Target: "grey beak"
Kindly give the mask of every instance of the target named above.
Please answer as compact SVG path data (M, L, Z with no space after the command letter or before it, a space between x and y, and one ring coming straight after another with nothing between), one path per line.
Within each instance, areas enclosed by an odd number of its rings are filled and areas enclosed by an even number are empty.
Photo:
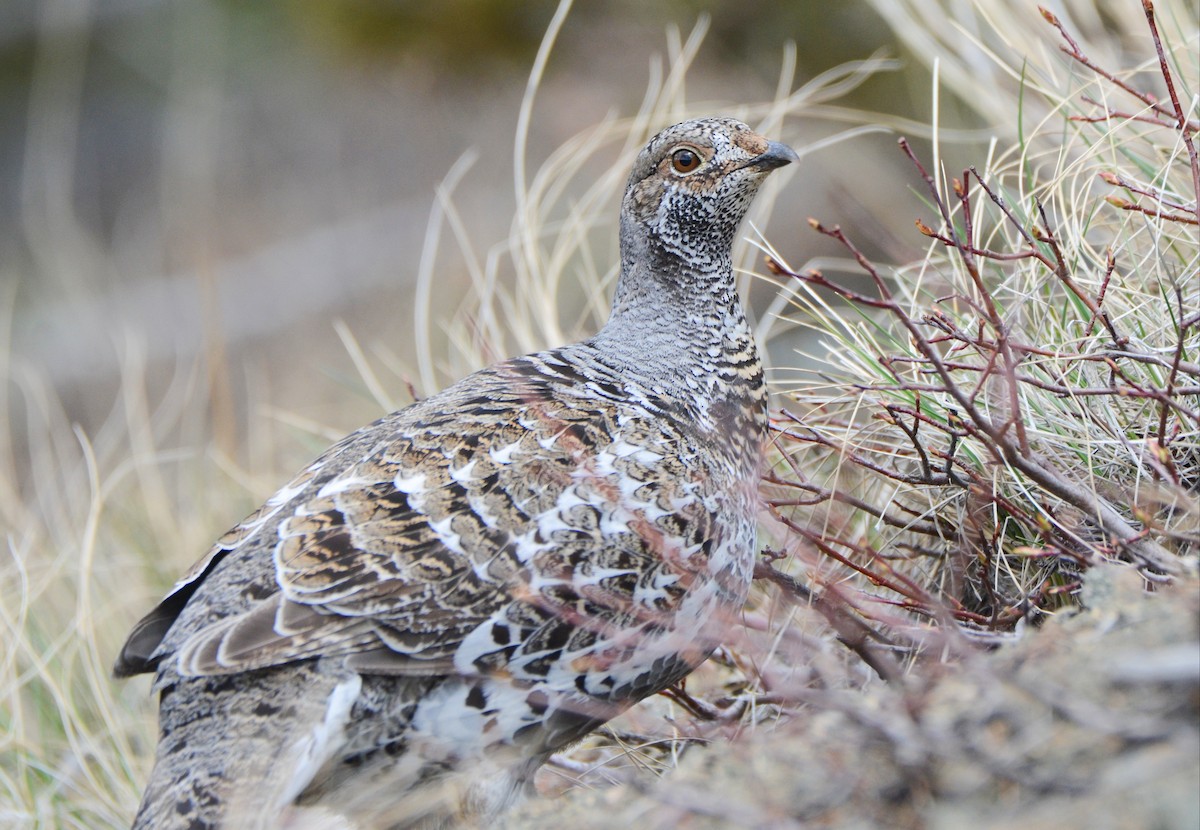
M799 160L799 156L791 147L779 142L769 142L767 150L749 161L745 166L750 167L755 167L766 172Z

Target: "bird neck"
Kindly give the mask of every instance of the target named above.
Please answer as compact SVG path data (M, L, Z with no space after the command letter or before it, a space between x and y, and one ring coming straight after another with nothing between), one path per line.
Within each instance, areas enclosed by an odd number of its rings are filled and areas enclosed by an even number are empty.
M702 256L689 256L687 260L662 246L644 243L637 246L623 245L622 268L609 321L590 343L627 378L655 397L683 408L700 422L730 418L730 406L741 417L756 423L761 420L766 396L759 354L735 286L731 257L727 246Z
M613 300L609 325L642 327L676 323L679 319L697 315L707 317L714 312L728 309L744 320L734 282L730 240L687 240L692 244L679 245L680 233L662 233L654 231L623 211L620 232L621 270ZM686 329L675 329L672 333L678 344L705 339L720 339L726 334L714 326Z

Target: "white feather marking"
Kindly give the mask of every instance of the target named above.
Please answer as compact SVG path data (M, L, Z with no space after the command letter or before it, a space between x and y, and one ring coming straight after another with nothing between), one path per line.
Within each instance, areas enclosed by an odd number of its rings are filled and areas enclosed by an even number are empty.
M267 505L274 507L282 506L304 491L310 480L305 478L294 486L286 486L278 491L268 499Z
M474 478L473 471L478 459L472 458L469 462L458 468L450 470L450 476L455 482L464 483L469 481Z
M489 450L489 455L493 462L499 464L506 465L513 462L513 454L520 448L520 441L516 441L501 447L494 447Z
M370 486L378 482L355 475L343 475L335 478L326 483L318 492L317 498L327 498L350 490L361 489L365 486Z
M421 492L426 489L426 474L418 472L410 476L397 476L393 483L398 490L407 494L412 494Z
M345 739L345 728L350 719L351 711L361 692L362 678L356 674L339 683L333 690L327 701L325 715L321 723L315 726L285 751L285 758L295 758L295 765L290 780L286 783L280 799L279 808L283 809L292 802L307 788L321 768L341 749Z
M435 533L443 544L450 550L456 553L464 553L461 543L461 536L452 530L452 525L454 516L450 515L441 520L429 522L429 526Z

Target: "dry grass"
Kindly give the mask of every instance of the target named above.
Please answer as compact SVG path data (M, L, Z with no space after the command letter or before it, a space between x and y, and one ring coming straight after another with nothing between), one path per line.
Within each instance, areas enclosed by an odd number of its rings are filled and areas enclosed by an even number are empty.
M596 740L546 773L596 786L629 779L629 767L670 768L691 744L740 736L751 754L787 719L843 707L853 720L908 747L893 720L835 696L879 688L855 654L903 687L898 671L936 674L936 658L970 653L959 633L995 638L1076 602L1080 574L1100 561L1129 561L1149 580L1195 583L1198 541L1200 298L1196 226L1178 218L1196 210L1195 163L1171 118L1057 51L1057 34L1028 9L946 2L935 22L922 17L929 4L879 4L918 54L940 56L937 75L999 125L998 139L975 173L944 175L938 157L917 160L929 174L912 205L932 238L926 260L900 269L866 264L890 299L856 297L834 310L837 278L783 265L760 277L780 284L779 317L761 321L765 336L783 336L791 325L817 330L828 347L812 369L778 375L789 414L780 416L768 543L787 559L766 570L745 631L675 699L655 698L616 726L618 741ZM88 436L75 431L44 379L8 351L0 352L0 411L12 414L0 437L0 515L8 548L0 574L0 825L95 829L127 825L153 751L154 725L145 682L113 684L107 666L130 622L216 534L284 479L274 451L302 416L255 421L244 465L209 451L200 370L182 370L161 399L146 400L141 357L131 345L122 377L122 398L105 423ZM464 167L449 172L428 232L414 322L422 351L412 369L363 353L348 329L340 331L367 390L386 408L409 376L426 392L496 357L574 339L604 318L616 247L612 213L631 157L649 133L662 124L719 109L786 140L796 117L854 118L830 103L887 61L850 64L793 91L792 62L786 55L775 100L737 106L689 98L686 75L704 29L674 39L637 115L599 123L563 146L526 177L525 138L553 26L533 72L515 143L517 210L510 239L492 250L477 251L451 196ZM1164 50L1186 118L1197 119L1196 24L1183 1L1158 4ZM1135 89L1151 89L1166 102L1151 39L1130 35L1122 48L1080 39L1082 50ZM446 238L467 264L473 287L441 336L428 311ZM1070 4L1088 31L1101 32L1095 5ZM717 821L758 820L763 806L723 815L708 801ZM762 260L760 250L744 244L737 260L749 274ZM768 190L750 220L763 222L773 206ZM659 787L652 803L681 802ZM870 228L847 229L851 242ZM899 712L905 697L884 699Z

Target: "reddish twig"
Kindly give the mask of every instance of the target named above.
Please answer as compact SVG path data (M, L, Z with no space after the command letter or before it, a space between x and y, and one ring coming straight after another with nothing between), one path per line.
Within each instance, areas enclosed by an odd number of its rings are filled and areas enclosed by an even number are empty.
M1193 187L1196 200L1193 208L1198 225L1200 225L1200 161L1192 135L1200 130L1200 123L1188 120L1179 99L1172 74L1168 65L1157 26L1151 0L1143 0L1143 8L1155 47L1162 75L1174 110L1172 114L1176 120L1180 136L1187 151L1193 177Z
M1164 106L1151 95L1133 87L1127 82L1096 64L1082 52L1078 44L1070 35L1056 16L1040 5L1039 9L1044 19L1057 29L1068 45L1059 47L1062 51L1074 60L1135 98L1157 113L1173 120L1176 120L1176 113ZM1192 130L1200 130L1200 122L1189 122L1188 126ZM1157 40L1157 28L1153 29L1155 39ZM1143 6L1150 5L1144 0ZM1147 14L1152 14L1152 6Z
M892 645L887 638L864 621L847 610L846 603L833 601L826 594L814 592L792 577L776 569L768 562L761 561L755 564L754 578L768 581L780 587L785 595L793 601L801 600L808 603L824 617L834 630L839 641L858 656L884 680L890 683L900 684L903 679L903 669L893 655L888 652L886 646Z

